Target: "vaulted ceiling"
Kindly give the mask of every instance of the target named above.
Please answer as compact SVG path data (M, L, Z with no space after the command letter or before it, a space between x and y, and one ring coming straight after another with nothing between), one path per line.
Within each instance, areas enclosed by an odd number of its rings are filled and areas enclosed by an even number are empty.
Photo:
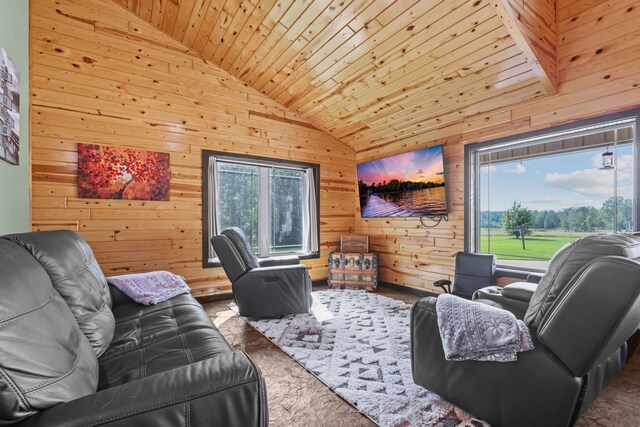
M305 117L317 126L359 151L399 141L414 142L427 132L467 120L475 120L477 126L496 124L485 114L496 109L555 92L556 38L555 0L250 0L114 0L191 49L243 81Z

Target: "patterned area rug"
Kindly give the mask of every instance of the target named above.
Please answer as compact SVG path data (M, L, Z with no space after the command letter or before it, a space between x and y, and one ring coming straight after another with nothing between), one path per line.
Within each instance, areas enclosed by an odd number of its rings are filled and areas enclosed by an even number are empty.
M414 384L411 373L410 350L410 306L400 301L364 291L334 290L313 291L313 305L311 314L288 316L281 319L244 319L344 399L376 423L383 427L428 426L448 427L459 426L479 427L488 425L442 399L437 395Z

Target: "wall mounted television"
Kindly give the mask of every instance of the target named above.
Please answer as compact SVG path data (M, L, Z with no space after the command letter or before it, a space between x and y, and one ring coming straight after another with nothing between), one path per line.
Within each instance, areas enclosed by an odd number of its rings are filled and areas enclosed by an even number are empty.
M447 215L444 168L443 145L438 145L357 165L358 184L360 200L361 217L365 218L386 217L407 217L440 216Z

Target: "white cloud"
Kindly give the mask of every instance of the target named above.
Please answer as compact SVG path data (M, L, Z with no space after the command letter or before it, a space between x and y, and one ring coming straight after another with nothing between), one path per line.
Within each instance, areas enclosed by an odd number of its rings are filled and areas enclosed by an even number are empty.
M581 195L591 197L611 197L613 194L614 175L614 170L602 170L602 155L594 155L591 160L593 168L577 170L569 173L547 173L542 181L548 186L574 192ZM618 183L618 194L621 196L630 197L632 192L631 181L633 177L633 166L634 160L633 155L621 155L617 157L616 168Z
M619 156L617 164L618 170L624 170L622 171L632 170L633 166L634 156L632 155L621 155L623 156Z
M515 167L512 171L512 172L517 174L521 174L525 172L526 172L526 168L521 164L519 164L515 166Z
M527 205L552 205L556 207L575 207L591 205L595 204L594 200L588 199L579 198L575 198L560 196L545 196L541 197L528 198L522 199L522 203L526 206Z
M594 155L591 160L592 165L594 168L598 168L602 167L602 156L600 155Z
M527 171L526 167L520 163L511 168L506 166L502 172L507 173L521 174Z
M613 191L613 178L614 180L613 170L587 169L583 169L567 173L547 173L542 182L551 187L572 191L585 196L603 196L612 195Z
M574 171L570 173L549 173L545 175L543 181L547 186L575 192L581 195L589 197L609 197L613 196L614 170L588 169L583 169ZM619 181L630 178L632 173L618 171L618 177ZM620 195L627 194L629 190L627 185L619 185L618 190Z

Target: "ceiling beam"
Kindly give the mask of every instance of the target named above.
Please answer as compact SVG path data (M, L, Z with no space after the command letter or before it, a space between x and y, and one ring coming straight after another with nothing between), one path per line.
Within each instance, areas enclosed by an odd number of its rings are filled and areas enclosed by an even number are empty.
M556 0L490 0L493 6L516 44L523 52L536 75L549 95L557 93L557 39Z

